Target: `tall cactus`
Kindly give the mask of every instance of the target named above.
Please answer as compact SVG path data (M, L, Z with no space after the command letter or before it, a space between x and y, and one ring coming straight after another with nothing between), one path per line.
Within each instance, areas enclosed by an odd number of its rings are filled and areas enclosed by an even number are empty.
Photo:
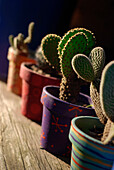
M80 80L82 79L77 79L77 77L74 72L71 65L71 61L74 56L75 55L80 53L87 54L91 51L95 44L95 37L92 32L83 28L76 28L67 32L63 37L59 43L58 48L58 52L59 54L61 71L63 76L60 88L60 99L64 100L69 102L76 103L77 97L78 96L80 91L80 87L85 84L85 81Z
M28 27L28 38L27 36L24 40L24 35L21 33L17 34L19 35L15 37L12 35L9 36L9 42L12 47L19 52L24 53L28 53L28 43L30 43L32 39L32 35L34 26L34 22L31 22Z
M52 64L55 68L59 68L62 74L62 79L60 87L60 99L74 103L77 101L73 99L79 94L80 88L80 86L84 84L85 83L83 80L79 79L77 79L76 75L73 70L71 66L71 61L74 55L81 53L88 54L94 46L95 44L95 38L92 32L83 28L77 28L69 31L62 37L62 39L58 36L54 34L50 34L43 38L42 43L42 49L46 59L48 60L48 62ZM74 86L78 88L77 89L75 88L74 87ZM57 59L54 58L57 57ZM55 65L56 63L57 65L57 66Z
M93 49L88 58L86 55L80 54L75 55L73 59L72 60L72 65L73 69L80 78L88 82L91 82L90 89L90 95L93 102L94 107L97 115L102 123L105 124L107 120L106 116L103 115L102 112L100 101L99 91L100 79L101 74L104 66L105 60L105 54L104 49L100 47L97 47Z
M109 143L112 139L113 141L114 142L114 60L112 61L106 65L102 73L100 87L100 98L101 106L103 113L107 118L108 120L106 125L105 126L103 135L102 140L105 144ZM114 144L113 142L113 146Z

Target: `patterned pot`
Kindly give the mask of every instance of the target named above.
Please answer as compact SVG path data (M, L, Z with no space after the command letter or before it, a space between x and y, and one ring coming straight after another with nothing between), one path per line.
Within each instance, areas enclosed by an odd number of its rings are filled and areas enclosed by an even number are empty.
M72 143L72 147L71 164L71 169L75 170L79 169L90 170L111 170L113 164L114 158L114 147L112 146L107 145L103 145L101 141L94 138L88 135L87 132L91 129L93 129L96 125L96 129L101 129L102 132L104 128L104 127L100 122L98 118L97 117L85 116L81 116L83 117L78 117L73 119L71 123L71 126L69 134L69 138Z
M11 46L8 51L8 55L7 57L9 61L8 77L7 82L7 90L12 92L20 96L21 96L22 88L22 81L19 75L21 63L24 62L29 62L36 63L36 61L34 59L28 58L28 54L20 53L22 54L17 54L17 53Z
M42 90L44 86L52 84L53 85L59 85L61 80L53 77L47 77L43 75L39 74L35 72L31 69L30 69L26 66L28 66L32 63L22 63L21 65L20 72L20 76L22 79L22 98L21 109L21 113L28 118L37 122L41 121L42 115L42 107L43 107L40 101L40 97L41 97Z
M59 94L59 87L55 86L45 86L43 89L41 99L41 101L43 105L42 127L41 136L41 147L54 154L62 155L65 156L69 156L71 152L71 144L68 138L69 131L72 118L83 115L88 115L95 116L95 112L93 108L87 108L76 105L63 101L58 98ZM90 97L81 93L80 93L78 101L83 101L83 102L89 105L92 104L91 101Z

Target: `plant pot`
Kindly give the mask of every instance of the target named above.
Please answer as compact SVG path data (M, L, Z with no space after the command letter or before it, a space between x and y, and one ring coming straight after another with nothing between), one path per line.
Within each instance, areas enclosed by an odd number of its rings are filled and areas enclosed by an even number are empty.
M44 86L52 84L53 85L59 85L60 83L60 79L52 77L47 77L44 75L39 74L35 72L31 69L30 69L26 66L28 66L32 63L22 63L21 65L20 72L20 76L22 79L22 98L21 109L21 113L28 118L37 122L41 121L42 115L42 109L43 107L40 101L40 97L41 97L42 90Z
M58 96L59 96L59 87L55 86L45 86L43 89L41 99L41 101L43 105L42 127L41 138L41 147L50 152L57 155L69 156L71 152L71 144L68 137L70 126L72 118L83 115L87 115L96 116L93 108L86 108L79 106L60 100ZM91 100L90 97L81 93L80 92L79 99L77 100L82 100L83 102L87 104L91 104Z
M111 170L112 164L113 166L114 156L114 147L112 146L107 145L103 145L101 141L92 137L86 133L89 131L89 130L94 128L95 125L97 129L101 129L102 132L104 128L104 125L102 125L97 117L85 116L86 117L82 116L83 117L78 117L73 119L71 123L70 133L69 134L69 138L72 143L72 148L71 165L71 169L75 170L79 169L94 170Z
M34 59L28 58L28 54L17 54L17 53L11 46L8 51L8 55L7 57L9 61L8 77L7 80L7 90L12 92L20 96L21 96L22 90L22 81L19 75L20 67L21 63L24 62L29 62L36 63L36 61Z

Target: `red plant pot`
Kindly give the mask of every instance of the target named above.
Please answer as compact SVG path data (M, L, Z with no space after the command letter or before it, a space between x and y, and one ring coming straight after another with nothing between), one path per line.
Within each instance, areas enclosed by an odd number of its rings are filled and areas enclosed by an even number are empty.
M52 77L47 77L43 75L36 73L32 70L27 67L27 65L29 65L32 63L22 63L21 65L20 72L20 76L22 79L22 98L21 109L21 113L28 118L37 122L41 121L42 115L42 111L43 107L40 101L40 99L43 87L47 85L60 85L60 79Z
M9 61L8 77L7 82L7 90L12 92L20 96L21 96L22 88L22 81L19 75L21 63L24 62L29 62L36 63L36 61L35 60L28 57L28 52L27 54L21 53L20 54L15 51L11 46L8 51L8 55L7 57Z

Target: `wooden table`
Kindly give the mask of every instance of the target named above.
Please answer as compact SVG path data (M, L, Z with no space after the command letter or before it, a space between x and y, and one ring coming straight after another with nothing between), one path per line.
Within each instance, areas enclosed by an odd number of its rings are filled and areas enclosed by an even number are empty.
M41 125L34 122L28 119L22 115L20 111L21 103L21 98L18 96L12 93L7 91L5 82L0 81L0 170L69 170L70 168L70 158L61 157L57 157L53 155L41 148L40 147L40 141Z

